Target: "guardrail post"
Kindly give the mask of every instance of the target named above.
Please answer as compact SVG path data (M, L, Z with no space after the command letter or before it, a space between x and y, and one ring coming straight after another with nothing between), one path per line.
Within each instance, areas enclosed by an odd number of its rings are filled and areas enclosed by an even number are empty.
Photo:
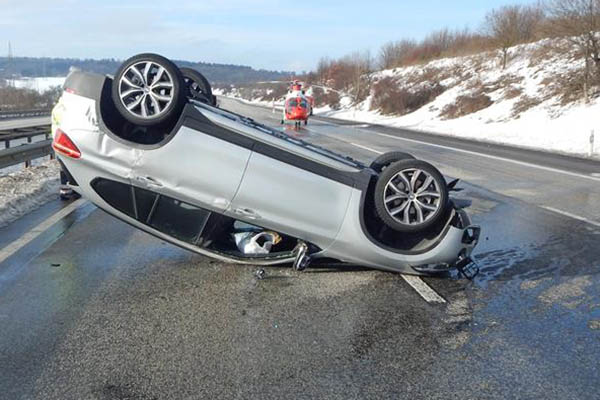
M55 159L55 155L53 151L51 152L50 153L50 160L51 160ZM48 132L48 133L45 134L45 136L46 140L51 139L50 135L52 134Z
M5 140L5 148L8 148L6 149L10 148L10 140L6 139L8 140Z
M594 130L591 130L591 133L589 138L590 146L589 155L591 158L594 154L594 141L595 139Z
M27 168L31 167L31 160L26 160L25 163L25 168ZM32 143L32 139L31 137L27 137L27 141L28 143Z

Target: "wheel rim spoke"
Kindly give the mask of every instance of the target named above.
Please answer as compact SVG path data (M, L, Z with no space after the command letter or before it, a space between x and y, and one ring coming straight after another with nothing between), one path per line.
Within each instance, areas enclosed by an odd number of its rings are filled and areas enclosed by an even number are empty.
M405 224L409 224L410 222L410 203L408 202L406 203L409 203L407 207L404 209L403 216L403 221Z
M151 97L157 100L164 101L162 102L166 102L170 101L171 97L169 96L162 95L154 92L150 92Z
M150 71L152 67L152 63L151 62L147 62L143 72L144 79L144 83L145 85L149 85L150 83Z
M426 190L431 184L433 181L433 177L429 175L423 183L421 187L415 192L418 194L419 194Z
M420 170L415 170L412 176L410 183L410 187L411 191L416 192L416 186L418 179L418 178L421 174L422 171Z
M130 104L126 106L129 111L130 109L130 111L140 105L143 100L144 100L145 96L146 95L142 95L134 101L130 103Z
M434 197L438 198L442 195L440 193L436 192L424 192L420 193L417 193L417 197Z
M157 89L162 88L169 89L173 87L173 84L170 82L158 82L154 84L153 83L152 89Z
M152 87L153 87L158 83L159 83L165 70L164 69L161 65L158 69L158 71L154 77L152 83Z
M134 66L130 67L130 71L139 79L142 84L145 84L145 80L143 76L139 70L137 69L136 65L132 65Z
M393 216L399 213L408 208L407 206L411 203L408 201L406 201L398 207L390 211L390 214Z
M399 194L401 194L405 193L405 192L401 190L391 181L388 184L390 188L394 191Z
M413 202L414 209L416 210L416 215L417 219L416 222L418 223L422 223L424 220L423 214L423 210L421 207L421 206L420 202Z
M404 174L404 171L401 171L397 176L403 181L407 190L411 187L410 183L408 179Z
M146 98L147 100L147 95L144 95L141 104L141 112L143 117L147 117L149 115L148 112L148 108Z
M131 89L122 93L121 96L122 99L126 98L135 93L143 93L143 90L140 88L135 88Z
M149 97L150 97L154 110L154 114L156 114L160 113L161 110L159 102L157 100L153 94L151 93Z
M417 200L415 203L416 204L423 209L425 209L429 211L436 211L438 207L424 203L421 202Z
M133 83L128 77L124 76L123 75L122 81L124 82L131 87L137 89L142 90L142 87L138 85Z
M408 197L409 196L405 193L399 193L394 195L386 197L384 201L387 203L392 202L399 199L407 199Z

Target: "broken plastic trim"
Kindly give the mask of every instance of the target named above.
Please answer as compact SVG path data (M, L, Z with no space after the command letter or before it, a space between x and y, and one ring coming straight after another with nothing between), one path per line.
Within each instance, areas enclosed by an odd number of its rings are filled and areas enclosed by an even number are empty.
M301 241L300 241L294 250L296 254L296 257L293 263L293 268L298 271L302 271L306 269L311 262L311 258L308 254L309 249L307 244Z
M461 257L458 261L453 264L452 267L456 268L462 276L469 280L473 280L477 276L480 271L478 264L470 257Z

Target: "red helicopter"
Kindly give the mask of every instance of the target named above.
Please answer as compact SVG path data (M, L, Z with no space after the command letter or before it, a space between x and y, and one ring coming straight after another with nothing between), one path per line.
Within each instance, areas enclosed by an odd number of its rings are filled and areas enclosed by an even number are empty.
M312 112L312 107L302 87L302 83L298 81L293 81L291 84L291 89L286 97L281 123L283 124L290 122L294 122L295 127L299 127L304 121L304 125L307 125L308 119Z

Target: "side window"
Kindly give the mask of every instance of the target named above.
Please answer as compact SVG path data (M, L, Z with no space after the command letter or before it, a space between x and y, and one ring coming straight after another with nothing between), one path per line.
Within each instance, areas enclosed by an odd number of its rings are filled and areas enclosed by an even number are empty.
M100 178L92 181L92 187L110 206L123 213L170 236L194 244L206 224L211 212L184 202L143 189L118 182Z
M106 201L109 205L135 219L135 212L133 204L132 193L131 186L119 182L103 179L97 179L92 182L92 186L102 199Z
M210 212L180 201L167 197L160 196L156 205L149 219L149 225L166 234L186 242L193 243L195 242L210 215Z
M155 203L158 198L157 194L147 190L136 187L134 187L134 191L135 201L137 212L137 219L142 222L147 224L150 213Z
M123 213L170 236L189 243L195 244L209 217L211 212L184 202L143 189L118 182L100 178L92 181L92 188L111 206Z

